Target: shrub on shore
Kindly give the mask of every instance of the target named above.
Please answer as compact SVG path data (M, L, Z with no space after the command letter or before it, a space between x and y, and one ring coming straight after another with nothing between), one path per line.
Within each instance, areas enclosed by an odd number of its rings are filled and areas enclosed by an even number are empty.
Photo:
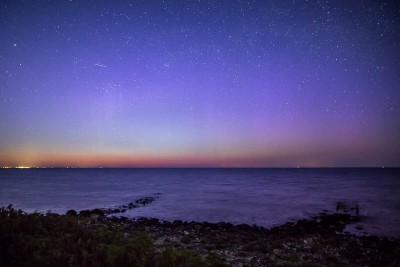
M0 262L2 266L209 266L224 265L219 259L205 260L198 255L183 249L177 249L170 247L159 251L147 235L134 236L125 234L118 226L109 226L101 224L96 224L92 219L79 216L34 213L30 214L14 209L11 205L6 208L0 208Z

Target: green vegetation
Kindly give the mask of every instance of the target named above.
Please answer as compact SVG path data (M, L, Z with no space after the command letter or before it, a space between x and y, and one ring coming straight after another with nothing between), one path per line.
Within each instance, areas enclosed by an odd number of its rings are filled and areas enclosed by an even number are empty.
M125 234L119 226L100 222L79 216L50 214L45 215L38 213L29 214L15 209L10 205L6 208L0 208L0 266L7 266L225 266L218 258L212 257L203 258L182 248L177 249L171 247L157 248L149 237L143 234L135 236Z

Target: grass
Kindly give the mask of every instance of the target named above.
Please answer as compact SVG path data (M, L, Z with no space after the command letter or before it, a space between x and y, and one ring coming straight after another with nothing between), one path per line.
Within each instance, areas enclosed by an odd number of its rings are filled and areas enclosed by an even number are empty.
M0 208L0 266L144 266L227 266L220 259L212 256L203 258L187 250L170 247L159 249L155 246L150 238L143 233L136 236L126 235L118 225L106 224L97 224L92 219L79 216L34 213L30 214L15 209L11 206Z

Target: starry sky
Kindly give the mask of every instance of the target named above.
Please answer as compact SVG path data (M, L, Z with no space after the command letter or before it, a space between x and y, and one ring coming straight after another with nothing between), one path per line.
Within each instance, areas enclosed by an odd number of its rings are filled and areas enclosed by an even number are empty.
M0 165L102 167L295 167L400 166L400 5L398 1L303 1L299 0L243 1L184 0L180 1L80 1L76 0L34 1L2 0L0 8Z

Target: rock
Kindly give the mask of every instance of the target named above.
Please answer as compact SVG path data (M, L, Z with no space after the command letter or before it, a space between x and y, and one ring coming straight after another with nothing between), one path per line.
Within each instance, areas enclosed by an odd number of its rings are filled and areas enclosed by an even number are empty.
M98 209L94 209L90 211L92 212L90 213L95 214L102 216L105 214L104 210L100 209L96 208Z
M155 225L159 224L159 219L155 218L152 218L148 221L152 224Z
M108 213L107 212L106 210L99 209L95 209L91 210L83 210L79 212L79 216L90 217L94 219L96 219L100 217L104 217L103 216Z
M149 204L155 200L155 198L153 197L144 197L146 198L142 198L135 201L136 204L146 205Z
M180 220L174 220L172 224L176 226L178 226L182 225L182 221Z
M320 223L324 228L331 231L336 231L341 232L344 230L346 223L347 225L350 221L350 217L351 218L350 214L337 213L330 215L325 215L321 216Z
M169 221L163 220L162 223L164 226L169 227L171 224L171 222Z
M136 220L137 222L146 223L150 220L149 219L145 217L141 217Z
M128 218L124 216L120 216L119 218L120 222L125 223L129 222L129 218Z
M237 225L237 226L240 230L247 231L251 229L251 227L249 225L245 224L239 224L241 225Z
M90 216L91 212L90 210L82 210L79 212L79 216L88 217Z
M219 229L223 229L227 230L235 228L234 227L234 225L230 223L223 222L219 222L218 224L217 222L217 225Z
M351 216L351 222L358 222L362 221L362 220L361 216Z
M68 210L66 213L66 215L72 216L76 216L77 214L77 212L75 210L71 209L72 210Z

